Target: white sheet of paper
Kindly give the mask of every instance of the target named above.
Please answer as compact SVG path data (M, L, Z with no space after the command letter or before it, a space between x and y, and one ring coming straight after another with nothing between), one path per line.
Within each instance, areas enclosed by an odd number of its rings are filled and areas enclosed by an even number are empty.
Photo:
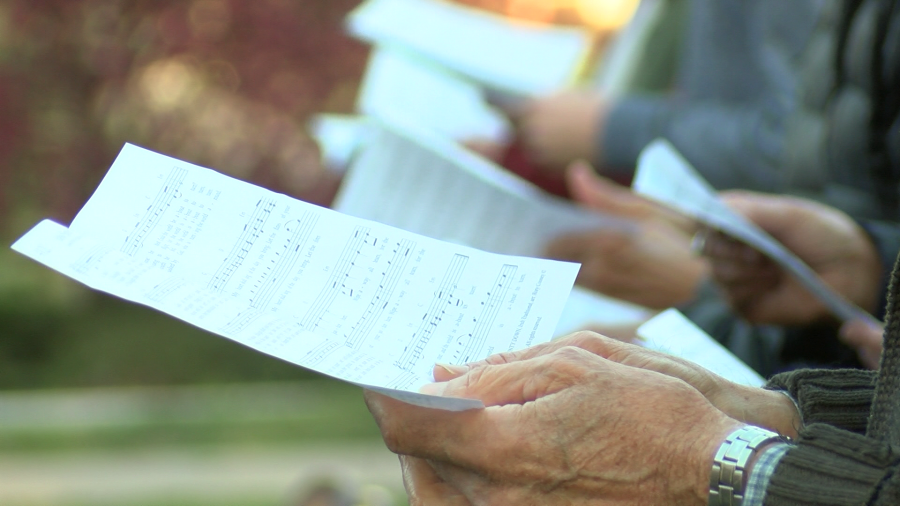
M751 222L731 209L720 199L715 191L666 140L655 140L641 154L633 186L634 191L675 209L710 227L721 231L742 241L770 257L775 262L793 275L831 310L841 320L867 319L874 322L873 317L830 288L812 269L775 239Z
M552 27L513 21L467 7L436 0L369 0L352 12L346 20L350 33L364 40L378 44L407 48L490 87L527 96L540 96L569 85L575 77L581 63L590 51L591 37L587 31L573 28Z
M653 314L651 310L622 301L580 287L576 285L570 294L554 333L554 337L561 337L577 331L604 326L609 327L631 325L636 325L647 320Z
M361 152L350 169L333 207L343 213L380 222L434 238L497 253L539 257L550 240L565 233L608 227L629 228L629 222L595 213L588 212L569 203L546 194L536 187L449 140L423 132L400 121L378 122L371 140Z
M365 117L359 116L324 114L314 116L309 125L310 134L318 144L320 149L322 160L329 169L336 170L345 170L355 154L369 136L370 128Z
M667 353L694 362L715 373L735 383L757 387L765 385L765 380L757 373L678 311L672 308L661 313L638 328L637 335L644 340L643 347Z
M431 62L394 49L378 47L371 54L357 102L357 108L360 113L378 118L402 116L423 127L456 140L484 139L498 143L506 142L511 134L511 127L507 118L486 102L481 88L474 83Z
M479 401L430 397L415 393L430 380L434 362L463 363L549 340L579 267L573 264L497 255L442 242L305 203L157 153L126 144L102 183L69 228L44 220L12 246L15 250L91 287L154 308L268 354L348 382L374 387L410 403L446 409L464 409L481 406Z

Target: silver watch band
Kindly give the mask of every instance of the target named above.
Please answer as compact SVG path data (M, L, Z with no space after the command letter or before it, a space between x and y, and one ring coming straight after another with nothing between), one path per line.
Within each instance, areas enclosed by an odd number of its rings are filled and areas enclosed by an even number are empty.
M722 444L715 456L710 477L709 506L741 506L743 502L745 482L745 470L748 462L757 448L772 441L780 440L780 436L773 432L754 426L745 426L731 433Z

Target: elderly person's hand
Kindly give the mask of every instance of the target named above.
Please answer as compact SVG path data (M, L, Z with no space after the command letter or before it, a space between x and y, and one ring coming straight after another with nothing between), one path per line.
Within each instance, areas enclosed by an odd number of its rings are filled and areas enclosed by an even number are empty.
M486 409L450 413L415 407L368 391L366 399L389 448L396 453L430 461L442 483L466 497L472 505L495 504L706 504L713 456L726 435L742 425L713 406L699 391L675 377L611 361L577 347L563 347L543 355L507 363L474 367L455 379L430 386L430 393L481 399Z
M689 302L694 296L697 286L707 273L707 262L691 253L690 244L693 227L692 222L649 201L616 184L598 177L586 163L579 162L572 165L567 174L570 190L574 198L585 207L611 215L632 220L637 224L636 230L600 229L561 236L548 245L546 255L551 258L582 263L576 283L598 292L650 308L663 309Z
M828 206L799 198L743 192L730 192L722 196L729 205L771 235L809 265L827 284L866 311L874 312L879 298L882 268L877 250L863 229L846 214ZM724 289L727 297L734 309L750 322L763 324L804 325L828 318L830 314L827 308L792 276L784 272L770 260L750 247L718 233L709 233L706 237L703 252L711 259L713 276Z
M801 421L795 405L788 397L778 392L736 384L711 372L696 363L588 331L581 331L553 341L515 352L495 354L482 361L464 366L442 365L434 368L435 381L444 382L462 375L471 368L515 362L549 354L565 347L574 347L582 349L606 359L625 365L653 371L682 380L700 392L715 407L736 420L768 429L788 437L796 437Z
M528 154L535 163L548 169L562 172L569 163L579 159L595 160L599 155L599 141L609 106L608 100L599 92L583 90L569 90L528 102L506 109L509 115L518 128L520 141Z

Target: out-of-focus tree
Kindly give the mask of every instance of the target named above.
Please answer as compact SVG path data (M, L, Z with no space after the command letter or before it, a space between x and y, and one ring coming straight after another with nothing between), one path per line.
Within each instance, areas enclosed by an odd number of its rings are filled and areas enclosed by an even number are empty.
M0 207L1 214L15 207L36 209L66 223L96 185L123 142L129 141L299 196L315 187L321 174L317 151L305 132L305 119L315 111L350 111L367 52L364 46L344 36L340 25L345 14L359 2L354 0L191 0L0 0Z
M324 175L315 146L305 132L306 120L315 112L351 112L367 52L366 47L344 35L342 19L361 0L0 0L0 237L20 234L37 216L49 216L67 223L93 190L123 143L131 142L231 174L277 190L316 201ZM464 4L531 21L588 24L601 31L631 9L637 0L457 0ZM25 220L9 220L25 210Z

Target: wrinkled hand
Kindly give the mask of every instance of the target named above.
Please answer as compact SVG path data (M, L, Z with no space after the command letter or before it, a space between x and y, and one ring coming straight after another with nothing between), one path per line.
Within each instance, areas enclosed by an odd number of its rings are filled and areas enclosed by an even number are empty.
M487 408L457 413L440 412L408 405L368 391L365 397L389 448L396 453L429 460L444 483L463 494L472 505L636 504L706 504L712 457L726 435L741 425L711 405L696 389L677 378L613 362L579 348L565 346L544 355L508 363L473 367L461 376L444 383L433 384L429 393L481 399Z
M882 268L877 251L865 232L847 215L828 206L799 198L742 192L733 192L722 195L726 202L737 211L762 228L808 264L827 284L866 311L874 312L879 296ZM733 308L750 322L764 324L797 325L809 324L830 317L830 311L791 275L784 272L770 260L748 246L717 233L708 233L703 251L711 259L713 276L723 288Z
M445 382L462 375L471 368L522 361L549 354L566 347L575 347L620 364L652 371L679 379L696 389L714 406L730 417L745 423L765 428L789 437L796 437L801 421L795 405L789 398L777 392L736 384L692 362L592 332L582 331L553 341L515 352L496 354L484 360L465 366L440 366L433 369L436 381Z
M577 283L590 289L650 308L663 309L689 302L693 298L699 283L707 275L707 262L692 253L690 246L694 223L633 193L627 189L596 176L590 167L583 163L574 163L567 174L571 194L585 207L615 216L632 220L638 225L635 230L607 228L561 236L548 245L546 255L552 258L582 263Z
M599 156L598 145L603 122L609 105L606 99L598 93L587 91L566 91L526 103L513 110L508 110L510 117L518 127L520 140L525 150L534 162L549 169L561 171L571 162L578 159L587 159L594 160Z
M404 484L407 493L410 506L471 506L471 502L456 488L442 479L429 462L418 458L399 455Z

